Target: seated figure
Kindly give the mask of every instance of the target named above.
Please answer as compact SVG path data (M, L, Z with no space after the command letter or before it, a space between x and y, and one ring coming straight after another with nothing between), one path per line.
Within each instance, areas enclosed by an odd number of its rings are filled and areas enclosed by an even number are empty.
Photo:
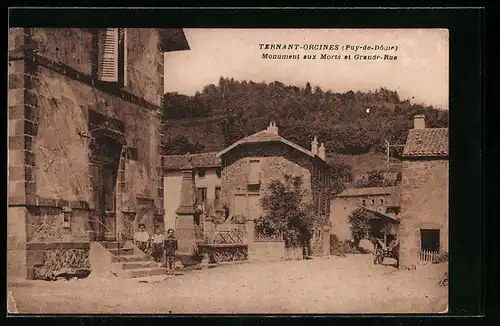
M145 226L144 224L140 224L139 226L139 230L135 232L134 237L134 242L137 247L143 252L147 252L150 246L150 234L145 230Z

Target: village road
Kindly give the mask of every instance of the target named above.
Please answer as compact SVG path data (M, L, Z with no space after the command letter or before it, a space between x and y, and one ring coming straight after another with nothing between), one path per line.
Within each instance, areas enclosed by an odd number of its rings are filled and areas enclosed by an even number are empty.
M10 283L9 287L20 313L34 313L111 314L122 313L145 314L184 314L195 313L202 314L267 313L271 314L290 313L426 313L444 311L447 305L447 287L439 287L438 283L447 269L447 264L433 265L410 271L398 270L390 266L373 265L371 255L349 255L345 258L332 256L303 261L285 261L269 263L238 264L187 272L183 275L149 279L148 284L135 279L112 279L92 278L70 281L27 281L20 283Z

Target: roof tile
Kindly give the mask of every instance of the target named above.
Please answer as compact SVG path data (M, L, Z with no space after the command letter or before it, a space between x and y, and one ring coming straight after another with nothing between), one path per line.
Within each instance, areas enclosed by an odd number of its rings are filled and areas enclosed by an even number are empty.
M163 168L168 169L175 170L197 168L201 168L220 167L221 165L220 159L216 156L217 152L210 152L206 153L195 154L179 155L166 155L162 156L163 160Z
M425 129L414 129L410 130L403 153L403 157L418 157L441 156L448 156L448 128L427 128Z

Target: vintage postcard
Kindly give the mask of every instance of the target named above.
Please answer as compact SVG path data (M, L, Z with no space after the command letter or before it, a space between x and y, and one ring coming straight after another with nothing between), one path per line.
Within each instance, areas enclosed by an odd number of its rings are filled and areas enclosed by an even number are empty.
M449 33L447 29L175 29L153 28L10 28L8 50L8 312L24 314L305 314L444 313L448 308L448 157Z

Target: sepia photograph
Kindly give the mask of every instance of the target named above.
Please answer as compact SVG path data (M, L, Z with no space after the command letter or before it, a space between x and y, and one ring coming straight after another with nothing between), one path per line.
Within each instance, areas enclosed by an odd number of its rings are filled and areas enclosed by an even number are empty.
M28 28L9 28L8 51L8 131L7 302L9 314L441 314L448 312L449 193L449 31L445 29L300 29L116 28Z

